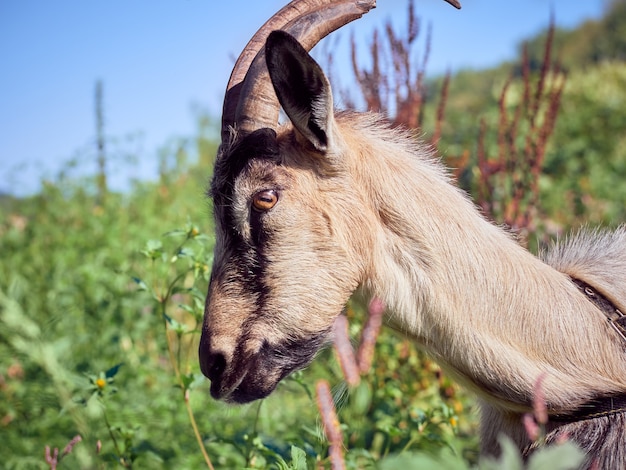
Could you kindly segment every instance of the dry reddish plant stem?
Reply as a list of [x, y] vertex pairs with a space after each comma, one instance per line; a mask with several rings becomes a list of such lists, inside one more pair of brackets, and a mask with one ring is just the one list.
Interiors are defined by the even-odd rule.
[[497, 156], [491, 159], [486, 155], [484, 141], [486, 127], [482, 121], [479, 133], [478, 166], [480, 172], [478, 182], [478, 201], [482, 208], [493, 218], [502, 222], [516, 230], [532, 231], [539, 201], [539, 179], [543, 166], [547, 143], [554, 129], [566, 77], [557, 65], [552, 65], [552, 45], [554, 34], [554, 24], [552, 20], [548, 33], [543, 61], [536, 80], [532, 79], [530, 62], [526, 48], [523, 49], [521, 72], [523, 91], [522, 98], [511, 111], [507, 109], [506, 98], [512, 83], [512, 78], [508, 79], [503, 88], [499, 101], [499, 117], [497, 131]]
[[334, 345], [342, 370], [346, 382], [351, 386], [355, 386], [359, 384], [360, 380], [359, 369], [356, 362], [353, 349], [349, 339], [348, 320], [344, 315], [340, 315], [335, 321], [333, 325]]
[[[346, 317], [342, 314], [334, 321], [333, 328], [334, 344], [346, 382], [352, 387], [358, 385], [360, 381], [360, 374], [366, 373], [370, 368], [372, 363], [375, 345], [382, 325], [384, 306], [380, 299], [373, 298], [368, 307], [368, 318], [363, 328], [361, 342], [358, 352], [358, 364], [349, 337], [349, 325]], [[341, 469], [345, 468], [342, 451], [342, 437], [335, 408], [328, 383], [321, 379], [316, 386], [318, 408], [322, 417], [326, 436], [330, 444], [330, 455], [332, 469]]]
[[542, 373], [537, 379], [534, 386], [533, 395], [533, 410], [534, 416], [538, 424], [545, 425], [548, 421], [548, 415], [545, 397], [545, 394], [543, 390], [543, 383], [546, 377], [546, 373]]
[[527, 435], [530, 440], [534, 442], [538, 440], [541, 433], [540, 429], [532, 415], [529, 413], [525, 413], [522, 418], [523, 424]]
[[[547, 375], [546, 373], [540, 374], [535, 383], [533, 389], [533, 414], [527, 413], [522, 418], [527, 435], [531, 441], [536, 441], [542, 437], [543, 432], [545, 432], [545, 426], [548, 422], [548, 414], [544, 391], [543, 388], [543, 383]], [[567, 436], [563, 439], [566, 440]]]
[[51, 453], [50, 446], [45, 446], [45, 462], [49, 465], [51, 470], [55, 470], [57, 466], [59, 461], [65, 456], [71, 453], [73, 449], [76, 444], [82, 441], [82, 437], [80, 435], [76, 435], [70, 440], [63, 450], [59, 459], [59, 448], [54, 448]]
[[371, 300], [368, 309], [368, 318], [363, 328], [361, 342], [357, 355], [357, 363], [361, 374], [367, 373], [371, 367], [373, 360], [375, 346], [382, 324], [384, 305], [380, 299], [375, 298]]
[[[390, 22], [386, 23], [382, 31], [375, 30], [370, 48], [371, 68], [361, 67], [357, 60], [358, 56], [354, 37], [351, 42], [351, 55], [353, 71], [368, 110], [385, 114], [390, 118], [393, 124], [416, 129], [422, 122], [426, 88], [424, 81], [425, 71], [430, 52], [432, 28], [427, 28], [424, 48], [421, 60], [417, 61], [413, 52], [420, 32], [419, 18], [416, 16], [412, 0], [410, 0], [408, 7], [408, 19], [405, 32], [397, 33]], [[352, 103], [352, 99], [345, 99], [350, 95], [343, 90], [341, 94], [346, 103]]]
[[54, 449], [51, 454], [51, 450], [49, 446], [45, 446], [45, 460], [49, 465], [51, 470], [55, 470], [58, 462], [58, 455], [59, 451], [58, 448], [54, 448]]
[[437, 109], [435, 124], [435, 129], [432, 137], [431, 142], [433, 146], [437, 147], [441, 136], [442, 129], [442, 125], [444, 121], [445, 113], [445, 107], [447, 102], [449, 87], [451, 76], [450, 70], [445, 75], [440, 94], [440, 100]]
[[333, 400], [328, 382], [324, 380], [319, 380], [316, 385], [317, 404], [322, 418], [325, 434], [330, 444], [329, 456], [332, 470], [341, 470], [345, 469], [345, 463], [343, 457], [343, 439]]

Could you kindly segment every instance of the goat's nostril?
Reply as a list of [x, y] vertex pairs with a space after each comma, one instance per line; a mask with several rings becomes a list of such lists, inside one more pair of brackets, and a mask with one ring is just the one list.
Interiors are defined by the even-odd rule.
[[220, 379], [226, 367], [226, 360], [224, 355], [220, 353], [209, 353], [209, 354], [202, 356], [200, 361], [201, 369], [202, 373], [213, 382]]
[[225, 369], [226, 365], [226, 361], [224, 355], [218, 353], [214, 355], [213, 361], [209, 370], [209, 377], [212, 381], [220, 377], [223, 373]]

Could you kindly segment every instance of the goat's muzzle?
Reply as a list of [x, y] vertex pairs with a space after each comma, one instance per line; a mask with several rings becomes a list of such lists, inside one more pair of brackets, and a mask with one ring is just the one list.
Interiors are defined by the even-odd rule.
[[[239, 366], [235, 368], [235, 362], [232, 358], [228, 359], [225, 353], [212, 349], [210, 343], [210, 336], [207, 334], [203, 334], [201, 339], [199, 351], [199, 359], [201, 371], [211, 382], [210, 392], [213, 398], [230, 402], [241, 403], [245, 403], [265, 396], [271, 392], [271, 390], [264, 393], [259, 390], [256, 394], [247, 390], [245, 379], [248, 374], [248, 368]], [[251, 366], [251, 361], [249, 360], [244, 362]], [[243, 361], [236, 361], [240, 363]]]
[[210, 391], [213, 398], [228, 402], [241, 404], [264, 398], [274, 391], [279, 382], [289, 374], [308, 365], [327, 340], [330, 331], [325, 331], [318, 334], [298, 340], [285, 340], [279, 344], [274, 344], [264, 341], [258, 350], [252, 353], [245, 341], [240, 341], [231, 357], [224, 353], [211, 349], [210, 333], [204, 332], [200, 342], [199, 355], [200, 367], [203, 374], [212, 381]]

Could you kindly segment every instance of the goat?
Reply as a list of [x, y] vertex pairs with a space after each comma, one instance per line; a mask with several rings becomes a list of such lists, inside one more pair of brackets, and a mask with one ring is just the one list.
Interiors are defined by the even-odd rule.
[[[498, 436], [505, 433], [527, 454], [533, 448], [520, 419], [532, 406], [533, 386], [541, 375], [549, 416], [547, 442], [567, 436], [588, 452], [586, 466], [598, 465], [602, 468], [626, 468], [626, 322], [620, 312], [626, 312], [626, 225], [614, 231], [580, 231], [538, 258], [520, 246], [508, 232], [488, 221], [456, 185], [428, 146], [419, 143], [406, 131], [390, 127], [380, 115], [334, 110], [330, 82], [308, 52], [321, 38], [376, 6], [374, 0], [295, 0], [271, 18], [250, 41], [233, 70], [224, 101], [222, 136], [210, 189], [215, 219], [216, 245], [199, 350], [201, 370], [211, 381], [212, 397], [241, 404], [269, 395], [287, 374], [308, 364], [328, 339], [333, 324], [356, 289], [385, 302], [387, 323], [411, 338], [459, 382], [478, 394], [481, 411], [481, 451], [486, 455], [499, 453]], [[278, 125], [280, 105], [289, 121]]]

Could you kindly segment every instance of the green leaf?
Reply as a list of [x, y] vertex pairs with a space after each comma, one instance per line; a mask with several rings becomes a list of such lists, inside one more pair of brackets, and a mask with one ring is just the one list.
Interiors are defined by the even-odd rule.
[[169, 327], [179, 335], [186, 333], [188, 329], [187, 325], [181, 323], [166, 314], [163, 314]]
[[579, 468], [585, 457], [585, 453], [573, 443], [568, 441], [562, 444], [549, 446], [542, 448], [532, 454], [529, 460], [527, 470], [541, 470], [545, 469], [556, 470], [567, 470]]
[[162, 242], [159, 240], [149, 240], [146, 244], [145, 248], [140, 252], [149, 258], [155, 260], [162, 257], [164, 253], [163, 248]]
[[145, 249], [149, 251], [153, 251], [162, 250], [163, 245], [161, 241], [160, 240], [156, 240], [152, 239], [154, 240], [148, 240], [146, 243], [146, 247]]
[[194, 314], [195, 312], [194, 308], [186, 304], [178, 304], [178, 307], [183, 310], [189, 313]]
[[184, 247], [179, 250], [178, 255], [180, 257], [193, 257], [195, 254], [195, 252], [192, 248], [188, 247]]
[[501, 455], [499, 459], [489, 457], [481, 460], [479, 467], [482, 470], [499, 470], [503, 469], [512, 470], [523, 470], [524, 466], [520, 452], [517, 447], [510, 438], [502, 434], [498, 439], [501, 447]]
[[[442, 469], [451, 470], [469, 470], [469, 466], [461, 457], [454, 454], [448, 449], [444, 449], [438, 456], [434, 456], [424, 453], [411, 453], [405, 452], [400, 454], [387, 457], [381, 460], [377, 468], [381, 470], [414, 469], [427, 470], [438, 470]], [[503, 466], [498, 469], [514, 470]]]
[[177, 285], [173, 287], [171, 291], [172, 294], [182, 293], [187, 294], [189, 293], [189, 289], [186, 287], [178, 285]]
[[372, 400], [372, 393], [370, 385], [364, 380], [362, 380], [353, 392], [353, 398], [354, 408], [357, 413], [361, 414], [365, 414], [369, 408], [371, 404]]
[[196, 386], [204, 381], [202, 374], [189, 373], [187, 374], [181, 375], [181, 379], [183, 388], [183, 390], [191, 390]]
[[164, 234], [163, 236], [166, 237], [178, 236], [183, 235], [187, 235], [187, 230], [179, 229], [175, 229]]
[[120, 367], [124, 364], [122, 363], [120, 363], [112, 367], [105, 372], [105, 378], [109, 379], [110, 378], [114, 377], [118, 372]]
[[292, 460], [291, 467], [295, 470], [307, 470], [306, 457], [306, 452], [302, 449], [296, 446], [292, 445], [291, 448], [291, 456]]
[[135, 277], [132, 277], [132, 280], [137, 284], [138, 290], [142, 291], [146, 291], [150, 289], [148, 287], [147, 285], [144, 281], [139, 278]]

